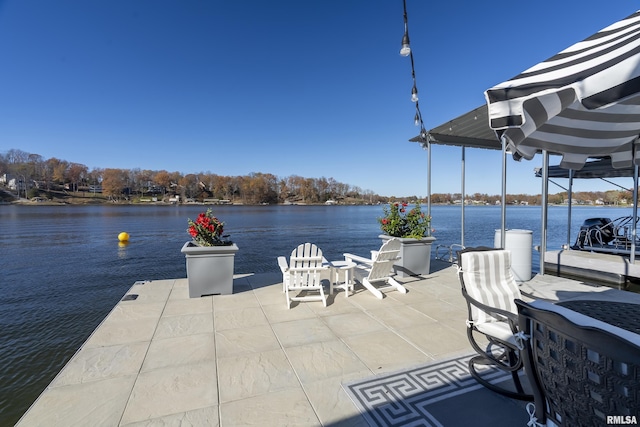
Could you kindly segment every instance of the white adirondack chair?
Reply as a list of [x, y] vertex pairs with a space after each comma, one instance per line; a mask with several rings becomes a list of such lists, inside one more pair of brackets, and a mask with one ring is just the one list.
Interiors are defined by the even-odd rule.
[[[324, 258], [320, 249], [315, 244], [305, 243], [300, 245], [292, 251], [288, 265], [286, 258], [282, 256], [278, 257], [278, 263], [283, 274], [283, 291], [286, 293], [287, 305], [290, 310], [292, 301], [322, 301], [325, 308], [327, 304], [327, 298], [323, 289], [322, 280], [325, 272], [329, 270], [328, 264]], [[304, 295], [300, 295], [304, 290]]]
[[377, 252], [372, 252], [372, 258], [368, 258], [362, 257], [348, 253], [343, 254], [346, 260], [358, 264], [354, 269], [354, 276], [364, 287], [374, 294], [377, 298], [382, 299], [383, 295], [381, 291], [390, 289], [405, 293], [407, 292], [406, 288], [398, 282], [392, 276], [392, 268], [395, 261], [399, 259], [400, 243], [399, 239], [392, 239], [385, 242]]

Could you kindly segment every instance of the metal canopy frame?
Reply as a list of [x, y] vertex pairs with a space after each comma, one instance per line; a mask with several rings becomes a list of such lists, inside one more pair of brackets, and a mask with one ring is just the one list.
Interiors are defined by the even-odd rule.
[[[428, 203], [427, 212], [431, 217], [431, 185], [432, 181], [431, 170], [431, 144], [454, 146], [461, 146], [461, 194], [462, 198], [461, 211], [461, 245], [464, 245], [465, 221], [465, 147], [502, 151], [501, 227], [501, 247], [505, 247], [506, 229], [506, 192], [507, 158], [508, 154], [505, 140], [499, 140], [494, 130], [490, 128], [487, 110], [487, 106], [483, 105], [471, 111], [429, 130], [424, 138], [421, 134], [408, 141], [420, 143], [428, 151], [427, 196]], [[613, 168], [610, 158], [598, 158], [591, 162], [586, 163], [582, 170], [563, 169], [558, 166], [549, 167], [549, 155], [548, 151], [542, 151], [543, 161], [543, 167], [536, 170], [536, 176], [542, 177], [542, 212], [541, 217], [540, 274], [544, 274], [544, 256], [547, 246], [548, 192], [549, 177], [566, 177], [570, 178], [567, 240], [569, 244], [571, 229], [571, 207], [573, 178], [633, 177], [634, 181], [633, 202], [633, 213], [637, 218], [638, 184], [638, 166], [619, 169]], [[632, 244], [630, 262], [635, 263], [635, 244]], [[634, 239], [637, 233], [634, 226], [632, 232]]]
[[431, 213], [431, 144], [454, 146], [461, 147], [461, 240], [460, 244], [464, 247], [465, 217], [465, 193], [466, 147], [503, 151], [502, 174], [501, 217], [501, 246], [505, 247], [506, 209], [506, 169], [507, 165], [506, 158], [506, 147], [497, 137], [495, 131], [488, 126], [488, 110], [485, 104], [469, 112], [432, 129], [427, 132], [425, 137], [419, 135], [409, 140], [411, 142], [417, 142], [427, 149], [428, 154], [427, 195], [427, 210], [429, 217]]

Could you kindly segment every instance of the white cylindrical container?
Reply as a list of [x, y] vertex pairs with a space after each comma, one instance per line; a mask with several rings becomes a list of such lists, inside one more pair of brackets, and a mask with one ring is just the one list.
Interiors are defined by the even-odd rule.
[[[505, 249], [511, 250], [511, 269], [516, 281], [521, 282], [530, 280], [532, 276], [532, 230], [512, 229], [505, 232]], [[495, 230], [494, 245], [495, 248], [501, 248], [501, 229]]]

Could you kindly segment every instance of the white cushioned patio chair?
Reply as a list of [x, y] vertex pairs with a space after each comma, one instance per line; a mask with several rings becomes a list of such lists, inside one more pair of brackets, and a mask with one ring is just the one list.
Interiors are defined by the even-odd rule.
[[372, 252], [372, 258], [367, 258], [348, 253], [343, 254], [346, 260], [355, 263], [354, 274], [355, 279], [378, 298], [383, 299], [382, 290], [396, 290], [402, 293], [407, 293], [406, 288], [392, 277], [392, 270], [394, 262], [399, 259], [400, 243], [399, 239], [390, 239], [383, 244], [378, 252]]
[[[458, 274], [462, 290], [468, 309], [467, 334], [470, 344], [478, 354], [469, 360], [469, 370], [471, 375], [486, 388], [515, 399], [531, 401], [533, 396], [525, 393], [518, 373], [523, 367], [520, 352], [522, 345], [519, 335], [517, 309], [514, 301], [522, 296], [511, 270], [511, 253], [507, 250], [480, 247], [478, 248], [466, 248], [458, 253]], [[477, 365], [489, 365], [512, 374], [513, 385], [499, 386], [482, 377], [478, 371]]]
[[[527, 339], [524, 354], [524, 366], [533, 390], [534, 402], [527, 405], [530, 418], [529, 426], [601, 426], [609, 424], [635, 424], [640, 421], [640, 305], [607, 301], [581, 300], [562, 302], [555, 304], [540, 300], [529, 303], [517, 300], [520, 328]], [[591, 312], [588, 316], [574, 310], [586, 310]]]
[[322, 301], [325, 308], [327, 304], [327, 298], [323, 288], [322, 279], [325, 277], [329, 270], [328, 264], [324, 258], [321, 249], [314, 244], [310, 243], [305, 243], [300, 245], [292, 251], [288, 264], [285, 257], [282, 256], [278, 257], [278, 263], [283, 274], [283, 289], [286, 296], [288, 309], [291, 309], [291, 301]]

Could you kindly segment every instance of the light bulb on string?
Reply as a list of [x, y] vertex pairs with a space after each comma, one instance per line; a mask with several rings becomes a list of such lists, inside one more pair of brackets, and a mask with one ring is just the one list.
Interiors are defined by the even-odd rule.
[[405, 33], [402, 39], [402, 43], [400, 53], [400, 55], [406, 57], [407, 55], [408, 57], [411, 52], [408, 33], [405, 30]]
[[411, 101], [415, 103], [416, 102], [417, 102], [419, 98], [418, 97], [418, 92], [416, 87], [414, 83], [414, 85], [412, 89]]

